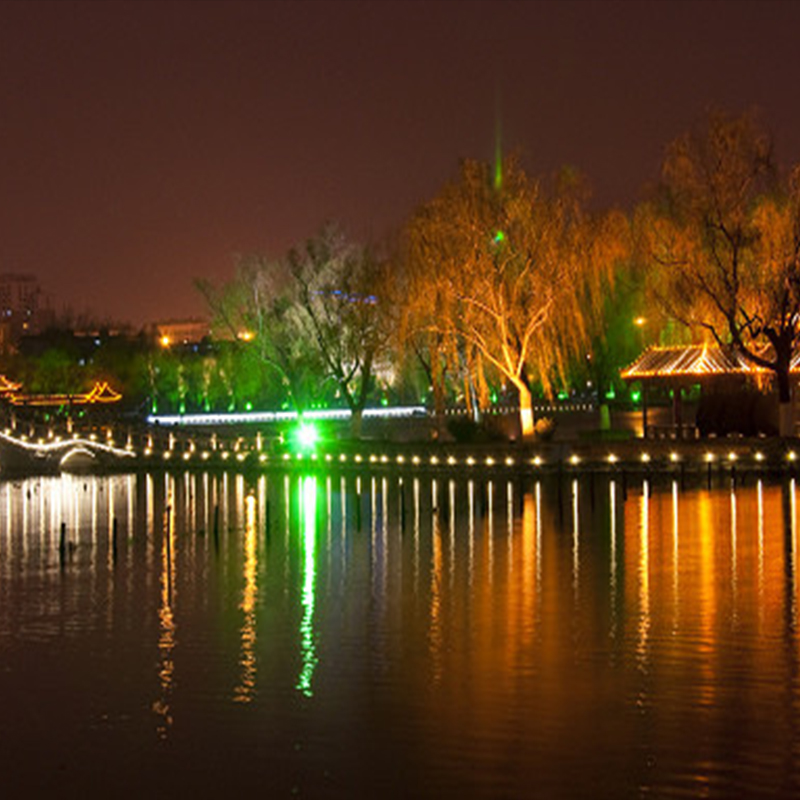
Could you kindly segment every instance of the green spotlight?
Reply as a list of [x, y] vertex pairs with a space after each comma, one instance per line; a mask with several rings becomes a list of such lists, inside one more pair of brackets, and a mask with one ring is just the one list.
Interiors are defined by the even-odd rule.
[[634, 404], [638, 404], [641, 399], [641, 392], [638, 390], [633, 390], [630, 394], [631, 399]]
[[296, 433], [296, 439], [298, 446], [302, 449], [313, 449], [318, 442], [319, 436], [317, 429], [314, 425], [306, 422], [301, 422]]

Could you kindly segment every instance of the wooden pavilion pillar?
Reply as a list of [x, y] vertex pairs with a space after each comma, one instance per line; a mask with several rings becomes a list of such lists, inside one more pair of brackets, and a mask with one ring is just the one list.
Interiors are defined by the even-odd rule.
[[677, 438], [682, 438], [683, 416], [682, 387], [679, 383], [673, 390], [672, 407], [672, 424], [676, 432]]
[[642, 381], [642, 432], [643, 439], [647, 439], [648, 435], [648, 381]]

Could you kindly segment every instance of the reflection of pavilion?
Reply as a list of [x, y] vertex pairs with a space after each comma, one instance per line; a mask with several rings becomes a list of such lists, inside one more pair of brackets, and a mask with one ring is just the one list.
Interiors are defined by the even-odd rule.
[[[640, 382], [642, 386], [643, 435], [647, 437], [653, 430], [648, 428], [648, 390], [657, 387], [668, 388], [672, 393], [672, 432], [681, 437], [696, 434], [694, 426], [684, 424], [683, 391], [699, 384], [702, 391], [711, 388], [734, 391], [742, 386], [747, 380], [762, 381], [769, 379], [772, 373], [749, 362], [733, 350], [705, 344], [696, 345], [659, 347], [653, 346], [644, 351], [631, 365], [621, 372], [622, 379], [628, 382]], [[800, 352], [792, 359], [791, 372], [794, 377], [800, 376]]]

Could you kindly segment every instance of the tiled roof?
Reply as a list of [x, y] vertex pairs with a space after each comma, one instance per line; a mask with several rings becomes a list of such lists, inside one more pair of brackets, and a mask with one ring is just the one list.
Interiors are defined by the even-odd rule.
[[[689, 346], [650, 347], [635, 361], [621, 372], [621, 377], [626, 380], [666, 377], [698, 377], [713, 375], [732, 375], [763, 374], [766, 370], [753, 364], [731, 349], [725, 349], [712, 345], [687, 345]], [[791, 368], [792, 373], [800, 373], [800, 351], [792, 359]]]

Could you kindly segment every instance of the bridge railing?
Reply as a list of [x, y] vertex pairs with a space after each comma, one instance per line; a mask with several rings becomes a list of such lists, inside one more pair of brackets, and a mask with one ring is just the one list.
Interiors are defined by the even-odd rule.
[[243, 452], [262, 452], [272, 450], [280, 437], [267, 435], [257, 431], [247, 435], [222, 435], [213, 431], [191, 431], [167, 428], [147, 424], [107, 423], [84, 423], [72, 420], [57, 423], [38, 420], [24, 419], [12, 415], [3, 420], [0, 429], [31, 442], [44, 443], [68, 439], [84, 439], [127, 449], [142, 454], [171, 451], [177, 454], [206, 451], [212, 453], [218, 451]]

